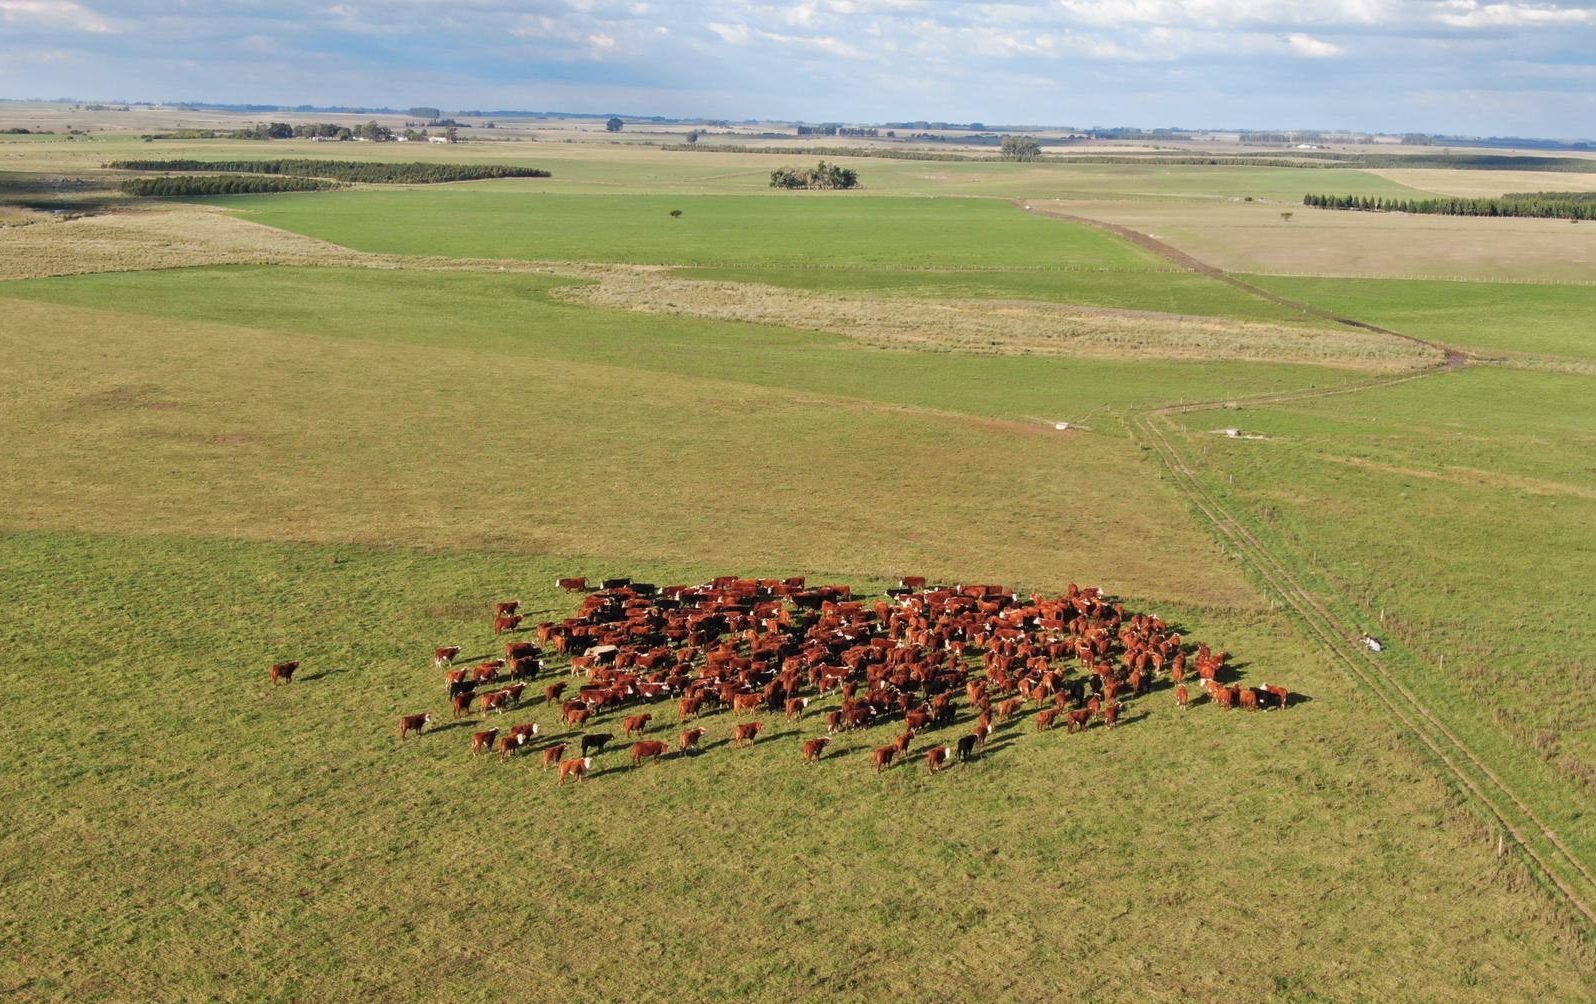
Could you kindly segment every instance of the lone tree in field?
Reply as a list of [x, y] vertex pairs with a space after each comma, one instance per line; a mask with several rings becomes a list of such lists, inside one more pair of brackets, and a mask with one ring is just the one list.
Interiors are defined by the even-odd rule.
[[618, 117], [610, 117], [605, 124], [606, 130], [610, 132], [619, 132], [623, 127], [624, 123], [622, 119]]
[[683, 215], [683, 211], [679, 209], [672, 209], [669, 214], [672, 218], [679, 218]]
[[1000, 154], [1002, 158], [1010, 160], [1027, 161], [1039, 157], [1041, 153], [1041, 144], [1036, 138], [1029, 136], [1006, 135], [1001, 139]]

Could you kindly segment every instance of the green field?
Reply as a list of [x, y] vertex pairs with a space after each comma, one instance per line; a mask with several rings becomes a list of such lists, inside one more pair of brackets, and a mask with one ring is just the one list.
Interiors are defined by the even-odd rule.
[[1442, 339], [1487, 354], [1502, 352], [1589, 360], [1596, 357], [1596, 284], [1447, 282], [1388, 279], [1293, 279], [1273, 277], [1249, 277], [1250, 282], [1286, 296], [1421, 337]]
[[[550, 192], [519, 182], [219, 200], [243, 218], [397, 258], [116, 272], [0, 282], [0, 636], [19, 666], [0, 680], [8, 825], [1, 833], [0, 986], [35, 1000], [500, 1000], [528, 992], [579, 1000], [985, 1000], [1574, 1001], [1596, 994], [1590, 931], [1555, 881], [1584, 896], [1596, 849], [1591, 715], [1596, 423], [1577, 287], [1259, 280], [1292, 298], [1451, 344], [1534, 354], [1544, 366], [1368, 371], [1300, 363], [1056, 357], [892, 350], [805, 327], [583, 306], [566, 295], [603, 269], [544, 275], [445, 257], [654, 265], [666, 274], [862, 297], [883, 311], [982, 300], [1082, 305], [1300, 325], [1294, 313], [1094, 230], [1026, 214], [1007, 198], [1044, 177], [1152, 200], [1264, 197], [1310, 171], [857, 161], [876, 195], [753, 195], [773, 158], [538, 143], [446, 151], [551, 166]], [[559, 790], [532, 755], [506, 763], [467, 754], [477, 716], [453, 725], [430, 650], [456, 641], [480, 659], [503, 643], [487, 630], [492, 602], [519, 596], [534, 621], [570, 616], [578, 601], [550, 584], [569, 573], [691, 583], [724, 573], [805, 576], [878, 590], [907, 573], [1050, 592], [1096, 583], [1232, 653], [1243, 683], [1282, 682], [1304, 698], [1283, 714], [1176, 708], [1167, 688], [1132, 702], [1123, 728], [1070, 735], [1005, 725], [982, 761], [930, 777], [918, 760], [875, 775], [868, 751], [898, 733], [897, 722], [842, 737], [821, 765], [800, 764], [798, 744], [823, 726], [775, 720], [752, 750], [729, 748], [730, 715], [710, 715], [708, 751], [632, 770], [622, 747], [598, 756], [589, 781]], [[1410, 689], [1519, 797], [1526, 845], [1504, 841], [1490, 809], [1344, 668], [1355, 635], [1323, 644], [1250, 555], [1227, 539], [1148, 431], [1152, 410], [1182, 402], [1226, 402], [1159, 418], [1202, 487], [1331, 611], [1386, 640], [1389, 685]], [[426, 709], [445, 726], [401, 744], [395, 718]], [[82, 151], [30, 142], [30, 163], [81, 163]], [[554, 709], [535, 703], [507, 717], [560, 735]], [[272, 689], [265, 667], [291, 657], [305, 663], [294, 685]], [[673, 709], [651, 737], [675, 736]]]

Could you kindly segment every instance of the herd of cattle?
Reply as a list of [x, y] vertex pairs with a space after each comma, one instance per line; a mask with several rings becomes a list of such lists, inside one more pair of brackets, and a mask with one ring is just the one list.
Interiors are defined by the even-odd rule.
[[[549, 662], [564, 661], [568, 670], [542, 683], [543, 706], [557, 706], [564, 734], [541, 749], [543, 767], [557, 767], [556, 783], [582, 780], [615, 734], [582, 731], [600, 715], [619, 714], [634, 766], [672, 753], [670, 743], [641, 737], [673, 708], [682, 727], [674, 748], [678, 755], [697, 753], [708, 731], [695, 722], [708, 713], [726, 710], [733, 721], [729, 741], [737, 749], [757, 742], [767, 714], [800, 723], [813, 702], [837, 694], [840, 704], [824, 714], [824, 733], [802, 741], [803, 761], [819, 761], [836, 734], [865, 727], [896, 722], [903, 730], [892, 743], [874, 749], [871, 762], [878, 773], [908, 758], [915, 739], [956, 725], [962, 699], [975, 723], [951, 745], [936, 741], [922, 751], [929, 772], [977, 757], [996, 726], [1031, 708], [1035, 731], [1115, 728], [1127, 703], [1171, 684], [1178, 707], [1189, 706], [1188, 670], [1194, 671], [1204, 693], [1221, 709], [1285, 708], [1292, 698], [1286, 687], [1225, 685], [1228, 653], [1190, 642], [1155, 615], [1128, 612], [1097, 589], [1070, 585], [1063, 597], [1022, 597], [998, 585], [928, 586], [924, 578], [910, 577], [878, 599], [855, 599], [849, 585], [807, 586], [804, 580], [723, 577], [698, 586], [665, 586], [612, 578], [595, 590], [582, 578], [558, 579], [558, 586], [585, 596], [577, 616], [535, 625], [536, 640], [511, 640], [500, 657], [457, 668], [461, 646], [438, 647], [433, 654], [456, 720], [516, 710]], [[541, 734], [537, 722], [473, 732], [470, 750], [510, 758]], [[523, 630], [519, 602], [497, 603], [493, 623], [495, 635]], [[400, 740], [432, 724], [432, 712], [402, 716]], [[272, 666], [272, 683], [291, 681], [297, 662]]]

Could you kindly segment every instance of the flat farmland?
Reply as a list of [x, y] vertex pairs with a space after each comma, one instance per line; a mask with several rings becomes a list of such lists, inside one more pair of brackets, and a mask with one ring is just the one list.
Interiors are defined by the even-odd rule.
[[[1279, 287], [1294, 299], [1453, 345], [1525, 353], [1506, 365], [1441, 371], [1439, 352], [1368, 331], [1342, 331], [1093, 229], [1026, 213], [1016, 201], [1040, 176], [1148, 210], [1280, 192], [1316, 171], [857, 161], [867, 194], [755, 194], [779, 158], [571, 143], [441, 151], [553, 165], [565, 191], [519, 182], [216, 200], [233, 222], [190, 204], [0, 236], [55, 258], [1, 283], [0, 637], [26, 669], [0, 679], [8, 706], [42, 709], [0, 719], [16, 769], [0, 774], [0, 796], [18, 811], [0, 841], [10, 895], [0, 907], [0, 984], [39, 999], [503, 999], [534, 986], [568, 999], [873, 1000], [904, 994], [1002, 1000], [1581, 1000], [1596, 992], [1587, 928], [1516, 846], [1279, 600], [1252, 560], [1224, 539], [1143, 431], [1146, 415], [1183, 401], [1214, 404], [1166, 419], [1204, 488], [1257, 532], [1313, 593], [1386, 638], [1392, 677], [1417, 690], [1574, 850], [1569, 882], [1592, 855], [1587, 623], [1596, 588], [1581, 531], [1596, 517], [1579, 286], [1503, 286], [1473, 300], [1419, 283]], [[540, 701], [498, 719], [453, 720], [431, 649], [457, 642], [473, 662], [503, 650], [487, 616], [494, 601], [518, 597], [532, 622], [569, 617], [580, 600], [551, 585], [562, 574], [692, 583], [726, 573], [847, 582], [876, 593], [907, 573], [1045, 592], [1095, 583], [1232, 654], [1235, 681], [1286, 683], [1300, 698], [1284, 713], [1177, 709], [1167, 682], [1129, 703], [1120, 728], [1035, 732], [1029, 713], [1003, 725], [980, 760], [929, 776], [923, 751], [968, 730], [974, 713], [961, 697], [954, 727], [914, 739], [910, 763], [876, 774], [869, 753], [902, 730], [898, 721], [839, 735], [822, 763], [801, 764], [799, 741], [823, 733], [827, 696], [795, 723], [774, 714], [752, 749], [732, 749], [730, 713], [707, 715], [706, 752], [633, 768], [618, 739], [582, 784], [557, 787], [539, 752], [568, 731]], [[980, 314], [1019, 333], [1057, 316], [1147, 329], [1118, 356], [981, 343]], [[471, 731], [531, 720], [543, 728], [530, 756], [471, 757]], [[874, 341], [836, 320], [844, 309], [899, 319], [923, 340]], [[401, 742], [397, 717], [425, 710], [438, 727]], [[659, 704], [648, 738], [675, 738], [675, 706]], [[302, 660], [293, 684], [272, 688], [267, 665]], [[586, 731], [617, 732], [628, 709], [602, 712]], [[76, 233], [89, 274], [20, 277], [67, 271]], [[82, 163], [85, 153], [44, 144], [40, 159]], [[556, 656], [534, 686], [572, 677]]]

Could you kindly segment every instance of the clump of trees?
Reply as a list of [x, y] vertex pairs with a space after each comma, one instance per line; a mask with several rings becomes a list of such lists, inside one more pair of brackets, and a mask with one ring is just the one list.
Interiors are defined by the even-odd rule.
[[1029, 161], [1041, 156], [1041, 144], [1035, 137], [1016, 135], [1003, 135], [1000, 146], [1000, 157], [1009, 160]]
[[813, 168], [780, 167], [771, 173], [770, 187], [792, 189], [837, 190], [857, 188], [859, 183], [857, 172], [839, 165], [829, 164], [822, 160]]
[[605, 126], [606, 130], [610, 132], [620, 132], [624, 126], [624, 121], [618, 117], [611, 117], [606, 121]]
[[325, 190], [338, 187], [335, 183], [316, 178], [249, 175], [188, 175], [127, 179], [120, 187], [128, 194], [141, 197], [181, 197], [271, 193]]
[[434, 183], [516, 177], [550, 177], [548, 170], [508, 165], [485, 164], [471, 165], [412, 162], [408, 163], [361, 162], [303, 159], [285, 159], [250, 161], [206, 161], [182, 159], [128, 160], [110, 162], [108, 168], [133, 171], [205, 171], [331, 179], [355, 183]]
[[1494, 198], [1469, 198], [1451, 197], [1427, 199], [1393, 198], [1368, 196], [1308, 194], [1303, 198], [1304, 205], [1319, 208], [1347, 210], [1486, 217], [1546, 218], [1581, 220], [1596, 219], [1596, 192], [1536, 192], [1532, 193], [1513, 193]]

